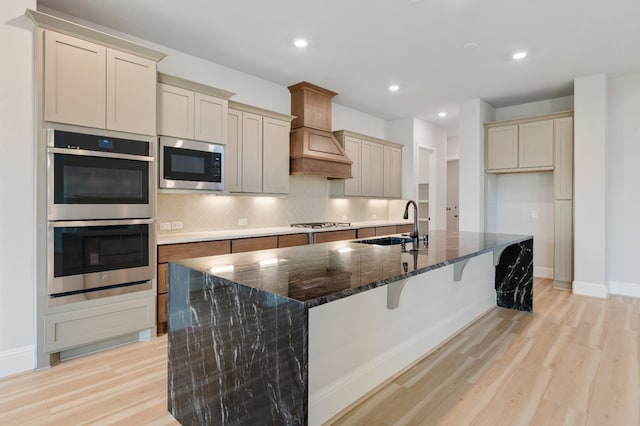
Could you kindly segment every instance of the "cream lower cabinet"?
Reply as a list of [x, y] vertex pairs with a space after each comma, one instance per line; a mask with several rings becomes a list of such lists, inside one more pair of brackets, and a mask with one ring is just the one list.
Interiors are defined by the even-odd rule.
[[351, 169], [352, 179], [340, 179], [332, 180], [330, 184], [330, 192], [332, 197], [355, 197], [400, 198], [402, 194], [402, 146], [391, 142], [343, 130], [334, 132], [334, 134], [345, 150], [346, 154], [353, 162]]
[[159, 73], [157, 93], [158, 99], [158, 107], [157, 111], [158, 123], [157, 133], [162, 135], [221, 144], [226, 144], [228, 128], [228, 99], [234, 94], [222, 90], [165, 74]]
[[225, 153], [225, 189], [230, 192], [249, 193], [287, 194], [289, 190], [289, 133], [292, 116], [281, 114], [234, 102], [229, 102], [233, 107], [229, 108], [228, 119], [228, 138]]
[[155, 135], [156, 82], [156, 61], [141, 57], [53, 31], [47, 30], [42, 32], [44, 39], [44, 120], [75, 125], [149, 135]]

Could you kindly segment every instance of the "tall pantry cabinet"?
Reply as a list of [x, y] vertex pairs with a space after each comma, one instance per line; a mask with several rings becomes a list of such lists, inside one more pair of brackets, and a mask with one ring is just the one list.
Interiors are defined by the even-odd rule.
[[554, 221], [554, 281], [556, 286], [570, 289], [573, 278], [573, 112], [569, 111], [513, 120], [485, 123], [485, 133], [486, 173], [553, 172]]

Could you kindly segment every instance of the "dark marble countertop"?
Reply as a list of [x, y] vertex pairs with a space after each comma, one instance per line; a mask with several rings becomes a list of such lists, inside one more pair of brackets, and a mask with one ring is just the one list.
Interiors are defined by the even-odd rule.
[[344, 241], [190, 259], [174, 262], [186, 267], [213, 275], [232, 282], [260, 289], [304, 303], [305, 307], [309, 308], [403, 279], [530, 239], [531, 235], [520, 235], [466, 232], [430, 231], [428, 247], [423, 247], [421, 241], [419, 250], [412, 250], [412, 244], [408, 243], [404, 253], [400, 245], [382, 246]]

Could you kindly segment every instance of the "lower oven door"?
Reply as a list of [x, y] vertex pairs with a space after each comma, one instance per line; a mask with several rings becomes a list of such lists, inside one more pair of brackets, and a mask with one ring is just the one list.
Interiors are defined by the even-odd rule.
[[59, 297], [85, 291], [102, 289], [150, 280], [155, 277], [155, 237], [153, 219], [73, 221], [50, 222], [48, 230], [48, 296]]

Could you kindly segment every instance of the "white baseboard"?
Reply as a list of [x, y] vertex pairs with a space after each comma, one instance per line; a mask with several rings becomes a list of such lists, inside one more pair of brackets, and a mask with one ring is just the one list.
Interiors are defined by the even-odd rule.
[[35, 361], [35, 346], [26, 346], [22, 347], [0, 352], [0, 378], [34, 369]]
[[554, 277], [554, 268], [535, 266], [534, 267], [534, 277], [549, 279], [553, 279]]
[[631, 297], [640, 298], [640, 283], [635, 283], [615, 281], [609, 281], [609, 292], [612, 294]]
[[579, 295], [592, 297], [599, 298], [603, 298], [603, 299], [608, 297], [608, 289], [605, 284], [601, 284], [593, 283], [578, 281], [574, 280], [572, 284], [572, 290], [574, 294]]

